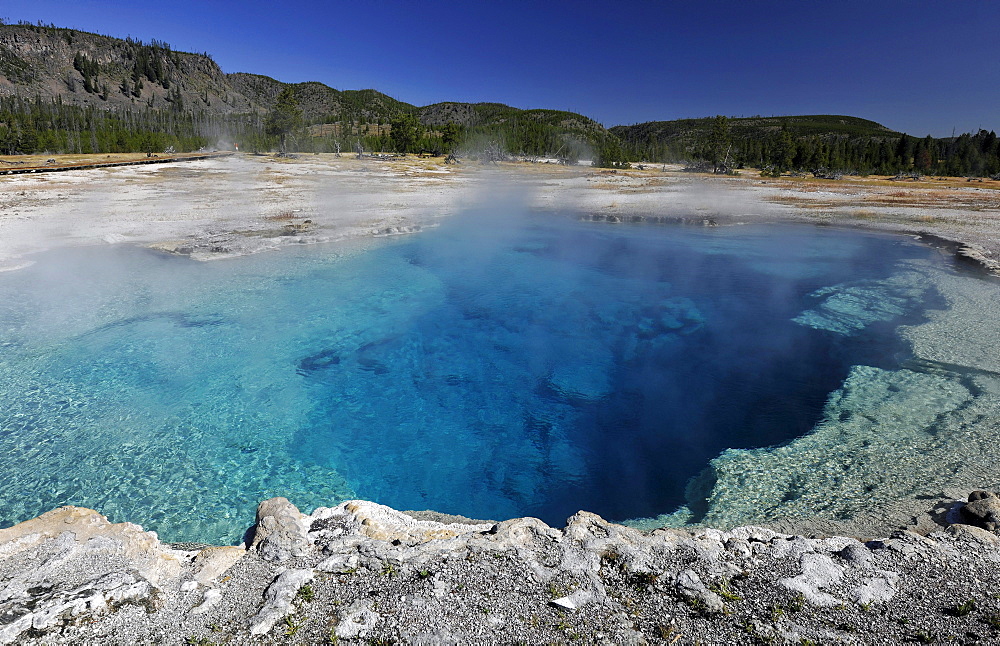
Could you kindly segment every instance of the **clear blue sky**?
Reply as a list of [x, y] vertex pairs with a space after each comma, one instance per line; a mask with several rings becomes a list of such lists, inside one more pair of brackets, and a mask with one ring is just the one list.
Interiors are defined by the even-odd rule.
[[800, 0], [793, 2], [723, 2], [710, 0], [607, 2], [537, 0], [504, 2], [381, 1], [173, 0], [0, 0], [0, 18], [37, 21], [122, 37], [163, 40], [182, 51], [210, 52], [225, 72], [247, 71], [291, 82], [318, 80], [338, 89], [374, 88], [417, 106], [442, 101], [496, 101], [524, 108], [539, 107], [577, 111], [608, 125], [715, 115], [845, 114], [871, 119], [917, 136], [1000, 128], [1000, 2], [949, 0], [876, 1]]

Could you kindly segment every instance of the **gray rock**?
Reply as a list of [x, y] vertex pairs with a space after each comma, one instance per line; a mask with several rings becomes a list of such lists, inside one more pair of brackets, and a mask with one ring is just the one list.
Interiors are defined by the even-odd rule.
[[701, 603], [710, 612], [722, 612], [724, 608], [724, 603], [721, 597], [717, 594], [709, 589], [701, 580], [698, 574], [690, 569], [686, 569], [679, 574], [677, 579], [676, 586], [677, 592], [690, 601]]
[[962, 517], [970, 524], [993, 532], [1000, 527], [1000, 498], [996, 493], [983, 491], [973, 491], [969, 497], [969, 502], [959, 510]]
[[194, 560], [194, 567], [198, 570], [195, 576], [195, 581], [199, 584], [206, 586], [211, 585], [227, 572], [235, 563], [245, 556], [246, 550], [241, 547], [226, 546], [222, 547], [211, 546], [205, 548], [198, 552]]
[[954, 524], [947, 528], [947, 533], [961, 540], [975, 542], [987, 547], [995, 548], [1000, 545], [1000, 536], [974, 525]]
[[850, 545], [835, 553], [841, 558], [856, 567], [864, 567], [871, 563], [872, 559], [872, 552], [864, 545], [859, 543]]
[[549, 602], [552, 606], [565, 610], [574, 611], [577, 609], [577, 606], [573, 600], [569, 596], [561, 597], [560, 598], [554, 599]]
[[882, 571], [882, 576], [866, 578], [863, 584], [857, 587], [848, 594], [849, 598], [860, 605], [869, 605], [875, 603], [884, 603], [890, 601], [899, 591], [898, 586], [899, 576], [896, 572]]
[[729, 533], [736, 538], [741, 538], [750, 542], [766, 543], [781, 535], [774, 531], [766, 528], [753, 526], [736, 527]]
[[205, 613], [217, 604], [222, 599], [222, 593], [219, 589], [211, 588], [205, 591], [203, 598], [202, 603], [188, 611], [192, 615], [197, 615]]
[[734, 555], [743, 559], [750, 559], [753, 555], [753, 551], [750, 542], [744, 538], [734, 537], [727, 540], [724, 545], [726, 551]]
[[550, 604], [556, 607], [572, 611], [579, 609], [595, 601], [598, 596], [593, 591], [580, 589], [574, 592], [570, 595], [551, 600]]
[[303, 514], [285, 498], [277, 497], [262, 502], [258, 505], [256, 530], [250, 549], [256, 549], [263, 559], [275, 562], [283, 562], [295, 557], [303, 556], [309, 553], [312, 546], [308, 536], [309, 527]]
[[778, 584], [787, 589], [802, 594], [806, 601], [813, 605], [827, 607], [838, 605], [842, 602], [836, 597], [821, 590], [840, 582], [844, 575], [844, 568], [836, 564], [827, 554], [806, 553], [801, 556], [800, 561], [802, 573], [794, 577], [779, 579]]
[[155, 535], [129, 523], [113, 524], [95, 511], [74, 507], [62, 507], [10, 528], [0, 529], [0, 644], [22, 641], [25, 631], [43, 632], [104, 615], [125, 604], [137, 604], [153, 612], [161, 603], [161, 585], [168, 582], [179, 586], [183, 567], [189, 553], [173, 550], [161, 544]]
[[401, 632], [402, 643], [409, 644], [413, 646], [459, 646], [469, 643], [468, 637], [464, 635], [457, 635], [447, 630], [443, 629], [433, 632], [424, 632], [415, 634], [411, 634], [403, 628]]
[[770, 547], [769, 552], [773, 557], [781, 559], [790, 558], [798, 559], [805, 554], [815, 552], [816, 548], [813, 542], [801, 536], [784, 536], [780, 535], [771, 539], [769, 543]]
[[371, 602], [362, 600], [352, 604], [338, 614], [340, 620], [335, 629], [336, 636], [341, 639], [348, 639], [365, 638], [378, 622], [379, 615], [373, 610]]
[[335, 573], [347, 573], [357, 568], [359, 564], [359, 558], [357, 554], [336, 554], [325, 559], [316, 565], [315, 569], [320, 572]]
[[127, 602], [140, 603], [153, 600], [154, 590], [150, 583], [125, 572], [113, 572], [70, 589], [52, 586], [44, 592], [36, 588], [25, 589], [17, 582], [13, 582], [0, 592], [0, 616], [4, 625], [0, 626], [0, 644], [7, 644], [19, 641], [22, 634], [29, 631], [45, 631], [72, 623], [87, 615], [98, 615], [110, 612], [112, 608]]
[[250, 619], [249, 628], [251, 635], [260, 635], [268, 633], [273, 627], [276, 622], [282, 619], [292, 611], [294, 599], [301, 587], [313, 580], [314, 572], [308, 569], [287, 569], [280, 573], [266, 590], [264, 597], [264, 603], [254, 617]]

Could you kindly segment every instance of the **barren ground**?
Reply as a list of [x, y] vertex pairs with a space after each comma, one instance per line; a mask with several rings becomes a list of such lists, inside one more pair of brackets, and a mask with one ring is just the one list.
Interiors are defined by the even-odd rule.
[[[513, 207], [583, 213], [595, 219], [615, 221], [644, 217], [712, 224], [789, 220], [931, 235], [970, 246], [987, 265], [1000, 254], [1000, 182], [946, 177], [903, 182], [880, 177], [822, 180], [810, 178], [762, 178], [754, 171], [741, 171], [741, 176], [721, 177], [685, 173], [671, 165], [616, 171], [535, 163], [446, 165], [441, 158], [380, 161], [330, 155], [302, 155], [294, 159], [241, 155], [222, 159], [0, 177], [0, 268], [13, 269], [29, 261], [31, 253], [59, 246], [126, 243], [141, 244], [208, 259], [255, 252], [293, 242], [319, 242], [364, 236], [406, 233], [435, 225], [441, 218], [502, 200]], [[63, 156], [54, 165], [108, 160], [106, 156]], [[45, 165], [46, 156], [0, 158], [2, 167], [18, 161]], [[115, 154], [110, 162], [145, 157]]]

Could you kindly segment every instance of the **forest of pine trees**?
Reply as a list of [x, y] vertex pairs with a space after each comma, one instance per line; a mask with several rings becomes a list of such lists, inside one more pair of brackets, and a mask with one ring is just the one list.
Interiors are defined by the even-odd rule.
[[981, 130], [977, 133], [938, 139], [932, 137], [916, 138], [903, 133], [828, 134], [803, 134], [786, 125], [777, 130], [760, 128], [728, 133], [724, 144], [718, 140], [718, 116], [712, 128], [697, 129], [693, 137], [640, 135], [630, 140], [629, 135], [636, 134], [628, 128], [615, 128], [625, 140], [622, 144], [629, 159], [659, 162], [703, 161], [715, 164], [723, 147], [731, 168], [753, 167], [772, 170], [776, 172], [825, 170], [845, 174], [876, 175], [893, 175], [901, 173], [979, 177], [1000, 175], [1000, 144], [994, 131]]
[[160, 152], [170, 146], [179, 151], [190, 151], [214, 144], [221, 138], [256, 133], [261, 129], [259, 120], [246, 116], [235, 117], [209, 113], [182, 113], [171, 110], [111, 110], [65, 105], [61, 101], [27, 100], [16, 97], [2, 97], [0, 101], [0, 154], [67, 153]]
[[[175, 101], [170, 110], [143, 108], [112, 110], [66, 105], [58, 101], [0, 97], [0, 154], [61, 153], [159, 152], [170, 146], [181, 152], [234, 141], [247, 151], [266, 151], [279, 149], [283, 138], [286, 150], [301, 152], [354, 151], [359, 147], [367, 151], [448, 153], [457, 148], [476, 145], [480, 142], [496, 142], [509, 154], [537, 156], [558, 154], [570, 159], [586, 156], [590, 149], [583, 137], [574, 136], [555, 126], [530, 120], [466, 127], [451, 123], [435, 126], [417, 125], [401, 151], [391, 135], [390, 118], [368, 120], [362, 117], [345, 116], [325, 130], [301, 126], [292, 131], [282, 127], [274, 127], [272, 115], [245, 114], [227, 115], [203, 111], [187, 111]], [[79, 67], [91, 71], [89, 60], [80, 55]], [[127, 79], [121, 89], [132, 88], [132, 79]], [[88, 71], [83, 78], [96, 75]]]
[[[623, 137], [606, 131], [571, 129], [535, 118], [511, 117], [470, 126], [449, 123], [431, 126], [415, 123], [407, 138], [392, 138], [391, 122], [406, 112], [397, 111], [395, 117], [365, 118], [362, 107], [348, 105], [343, 114], [330, 115], [314, 124], [295, 123], [295, 130], [275, 129], [269, 115], [217, 113], [184, 109], [178, 96], [169, 109], [137, 108], [112, 110], [65, 105], [59, 100], [0, 98], [0, 154], [63, 153], [158, 152], [170, 147], [183, 152], [235, 141], [246, 151], [267, 151], [281, 148], [298, 152], [381, 151], [446, 153], [455, 150], [472, 151], [493, 144], [511, 155], [559, 157], [571, 161], [591, 157], [598, 166], [624, 166], [631, 162], [705, 161], [713, 166], [766, 168], [774, 172], [826, 170], [847, 174], [891, 175], [901, 173], [980, 177], [1000, 175], [1000, 142], [993, 130], [939, 139], [888, 132], [872, 134], [803, 134], [790, 128], [729, 131], [724, 117], [686, 137], [629, 139], [627, 129], [615, 128]], [[170, 81], [155, 62], [171, 52], [165, 45], [158, 43], [139, 48], [132, 77], [123, 79], [120, 92], [132, 91], [145, 80], [170, 88]], [[73, 61], [89, 93], [108, 93], [107, 86], [96, 87], [98, 64], [81, 54]]]

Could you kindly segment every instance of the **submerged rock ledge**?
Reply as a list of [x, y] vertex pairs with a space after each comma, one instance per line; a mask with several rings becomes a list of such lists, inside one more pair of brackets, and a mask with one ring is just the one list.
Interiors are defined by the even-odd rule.
[[[113, 524], [94, 510], [65, 506], [0, 532], [0, 643], [161, 643], [342, 643], [485, 644], [570, 642], [595, 643], [895, 643], [903, 641], [995, 642], [1000, 634], [1000, 606], [993, 583], [1000, 572], [1000, 537], [977, 526], [958, 524], [925, 536], [907, 530], [866, 543], [850, 537], [802, 537], [756, 527], [740, 527], [730, 531], [658, 529], [648, 533], [604, 521], [594, 514], [578, 512], [559, 530], [530, 517], [492, 523], [425, 521], [372, 502], [352, 501], [304, 515], [283, 497], [260, 503], [256, 523], [243, 546], [225, 547], [167, 544], [132, 523]], [[996, 528], [1000, 500], [993, 494], [974, 492], [962, 518]]]

